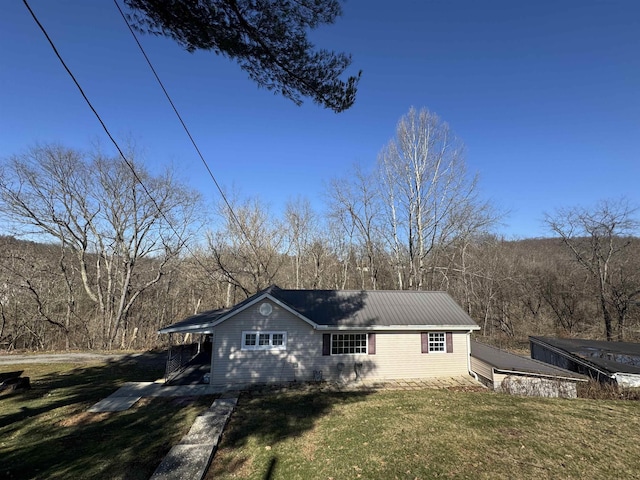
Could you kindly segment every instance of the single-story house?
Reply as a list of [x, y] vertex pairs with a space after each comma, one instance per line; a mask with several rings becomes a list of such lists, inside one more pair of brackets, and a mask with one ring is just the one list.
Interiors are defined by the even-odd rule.
[[210, 384], [231, 386], [248, 384], [322, 380], [347, 382], [356, 380], [371, 381], [470, 375], [470, 333], [480, 328], [446, 292], [422, 291], [289, 290], [271, 286], [230, 308], [198, 314], [160, 330], [163, 334], [182, 333], [207, 334], [211, 339], [211, 357]]
[[540, 361], [585, 375], [601, 382], [612, 383], [627, 387], [640, 387], [640, 344], [625, 342], [613, 342], [572, 338], [550, 338], [529, 336], [531, 357]]
[[552, 365], [504, 351], [494, 347], [472, 340], [471, 345], [471, 368], [482, 383], [495, 390], [513, 394], [535, 396], [573, 398], [577, 397], [577, 382], [587, 382], [587, 377]]

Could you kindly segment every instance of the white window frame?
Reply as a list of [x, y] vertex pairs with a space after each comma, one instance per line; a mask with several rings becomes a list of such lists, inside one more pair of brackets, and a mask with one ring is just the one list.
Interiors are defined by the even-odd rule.
[[428, 353], [447, 353], [446, 336], [446, 332], [428, 332]]
[[[267, 331], [253, 330], [251, 331], [242, 331], [241, 346], [241, 350], [286, 350], [287, 340], [287, 335], [286, 331]], [[255, 335], [255, 345], [247, 345], [247, 335]], [[278, 345], [274, 345], [274, 336], [281, 335], [282, 337], [282, 344]]]
[[[368, 333], [332, 333], [331, 336], [330, 355], [368, 355]], [[350, 341], [347, 337], [354, 337], [353, 340], [354, 344], [353, 347], [344, 344], [345, 341]], [[351, 350], [352, 347], [354, 352], [338, 352], [337, 350], [341, 349], [343, 350], [347, 349]], [[355, 344], [359, 341], [360, 342], [364, 341], [364, 346]], [[364, 348], [364, 351], [354, 351], [362, 348]], [[343, 342], [341, 346], [337, 342]], [[334, 354], [334, 346], [336, 351]]]

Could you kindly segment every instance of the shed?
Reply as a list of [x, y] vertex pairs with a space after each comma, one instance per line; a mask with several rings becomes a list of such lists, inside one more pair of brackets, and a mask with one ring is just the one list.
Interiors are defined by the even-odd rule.
[[471, 366], [472, 370], [484, 384], [495, 390], [513, 394], [537, 396], [575, 398], [577, 394], [576, 382], [586, 382], [587, 378], [582, 375], [538, 361], [513, 354], [479, 342], [471, 340]]
[[640, 387], [640, 343], [614, 342], [573, 338], [559, 338], [537, 337], [529, 336], [531, 357], [540, 361], [576, 372], [605, 383], [613, 383], [626, 387]]

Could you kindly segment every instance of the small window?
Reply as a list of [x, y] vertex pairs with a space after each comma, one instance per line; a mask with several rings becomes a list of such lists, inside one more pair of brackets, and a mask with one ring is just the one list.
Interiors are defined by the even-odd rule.
[[243, 347], [246, 346], [255, 346], [256, 344], [256, 334], [254, 333], [245, 333], [244, 336], [244, 340]]
[[331, 355], [348, 354], [367, 354], [367, 334], [332, 334], [331, 341]]
[[444, 332], [430, 332], [428, 338], [428, 346], [429, 352], [446, 352], [446, 340]]
[[266, 331], [262, 332], [252, 331], [242, 332], [242, 350], [282, 350], [286, 349], [286, 332], [276, 332]]

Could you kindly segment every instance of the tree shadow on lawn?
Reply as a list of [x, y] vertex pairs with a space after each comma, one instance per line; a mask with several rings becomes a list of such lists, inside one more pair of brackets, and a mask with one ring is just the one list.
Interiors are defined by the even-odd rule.
[[[125, 357], [100, 365], [92, 365], [65, 370], [39, 375], [34, 375], [33, 389], [0, 396], [0, 455], [3, 459], [0, 465], [0, 478], [148, 478], [167, 451], [186, 433], [196, 415], [208, 407], [214, 397], [180, 398], [141, 399], [133, 408], [123, 412], [91, 414], [86, 410], [96, 402], [109, 395], [127, 381], [153, 381], [164, 373], [162, 365], [154, 366], [147, 362], [137, 363], [135, 357]], [[30, 366], [24, 366], [28, 376]]]
[[[220, 447], [221, 451], [239, 451], [253, 439], [260, 445], [265, 445], [269, 450], [280, 441], [300, 437], [306, 432], [313, 429], [318, 419], [330, 413], [337, 406], [363, 401], [373, 392], [368, 390], [348, 391], [322, 391], [317, 388], [303, 388], [282, 392], [265, 394], [246, 392], [240, 396], [239, 403], [226, 428]], [[241, 470], [248, 458], [244, 456], [228, 455], [217, 455], [206, 478], [217, 478], [218, 474]], [[275, 466], [276, 458], [271, 455], [264, 478], [269, 478]]]
[[[98, 365], [92, 364], [81, 366], [68, 370], [66, 364], [60, 364], [60, 370], [38, 376], [39, 364], [28, 364], [21, 367], [27, 376], [35, 376], [31, 381], [31, 390], [19, 390], [0, 396], [0, 429], [29, 417], [34, 417], [64, 406], [81, 403], [95, 403], [113, 393], [125, 383], [132, 381], [153, 381], [162, 376], [165, 368], [160, 362], [156, 353], [150, 352], [140, 355], [129, 355]], [[48, 371], [55, 370], [57, 366], [49, 366]]]

